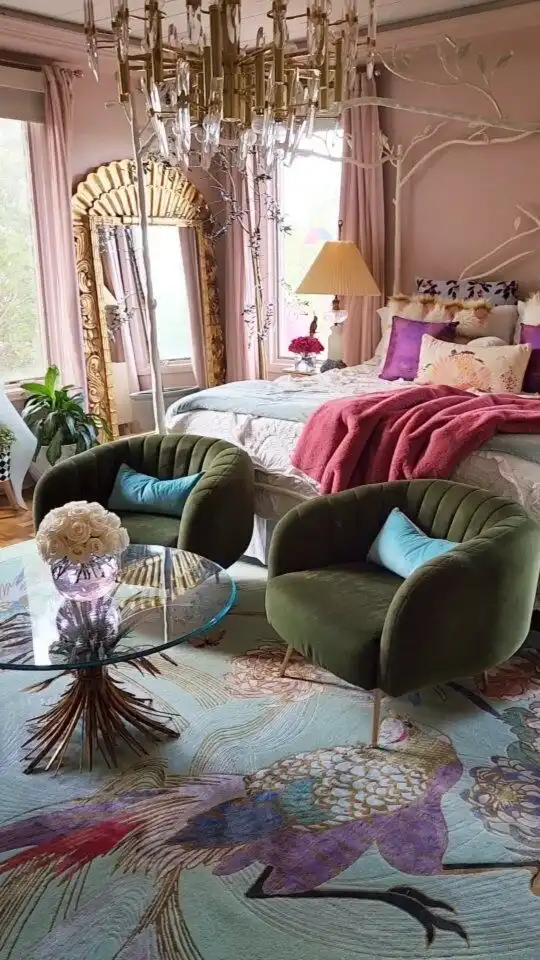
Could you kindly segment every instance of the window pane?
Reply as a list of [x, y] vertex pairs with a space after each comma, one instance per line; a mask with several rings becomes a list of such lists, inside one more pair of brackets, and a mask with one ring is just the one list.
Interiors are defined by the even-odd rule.
[[192, 354], [188, 298], [180, 242], [179, 228], [173, 225], [157, 225], [150, 225], [149, 233], [150, 256], [154, 294], [157, 304], [158, 343], [161, 360], [189, 359]]
[[289, 235], [280, 234], [278, 259], [281, 269], [281, 280], [279, 294], [279, 356], [287, 356], [289, 342], [294, 336], [306, 335], [314, 312], [318, 318], [318, 334], [325, 348], [330, 325], [323, 315], [330, 312], [332, 296], [297, 296], [294, 292], [326, 241], [338, 238], [339, 203], [342, 165], [329, 157], [341, 158], [343, 151], [343, 137], [341, 132], [325, 131], [301, 142], [300, 148], [318, 154], [311, 156], [298, 156], [290, 167], [281, 167], [280, 196], [280, 210], [292, 230]]
[[9, 381], [44, 375], [45, 365], [41, 334], [33, 218], [32, 189], [26, 137], [26, 125], [20, 121], [0, 119], [0, 380]]

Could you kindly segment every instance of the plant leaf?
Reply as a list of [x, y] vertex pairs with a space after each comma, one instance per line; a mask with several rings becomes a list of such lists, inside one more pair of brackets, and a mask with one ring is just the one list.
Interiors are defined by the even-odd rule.
[[60, 428], [54, 435], [47, 448], [46, 457], [51, 466], [54, 466], [60, 458], [61, 454], [63, 436]]
[[457, 45], [455, 41], [449, 36], [445, 34], [445, 39], [448, 44], [455, 50], [457, 49]]
[[51, 365], [48, 369], [45, 376], [44, 380], [44, 384], [48, 394], [51, 398], [54, 394], [56, 386], [60, 376], [59, 368], [55, 365]]
[[43, 384], [35, 382], [25, 382], [21, 384], [21, 388], [26, 391], [32, 394], [38, 394], [44, 397], [49, 397], [49, 392]]
[[459, 46], [457, 50], [457, 54], [459, 61], [465, 58], [469, 52], [472, 43], [468, 42]]
[[483, 77], [484, 75], [485, 77], [486, 67], [485, 60], [483, 55], [484, 54], [480, 53], [477, 56], [477, 65], [479, 70]]
[[516, 233], [519, 229], [521, 224], [521, 216], [517, 216], [514, 221], [513, 226], [514, 226], [514, 230]]
[[498, 59], [495, 65], [495, 68], [499, 68], [509, 63], [511, 59], [515, 56], [513, 51], [509, 51], [506, 53], [501, 55]]

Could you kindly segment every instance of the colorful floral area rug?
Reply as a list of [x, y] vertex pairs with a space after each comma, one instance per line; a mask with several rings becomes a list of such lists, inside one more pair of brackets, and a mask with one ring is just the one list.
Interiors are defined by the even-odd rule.
[[297, 658], [290, 664], [291, 679], [279, 679], [278, 668], [284, 649], [265, 621], [263, 572], [243, 563], [236, 568], [240, 594], [236, 608], [213, 633], [175, 650], [176, 666], [156, 656], [161, 675], [154, 679], [122, 667], [125, 681], [175, 715], [181, 738], [155, 748], [142, 760], [127, 754], [120, 769], [111, 771], [99, 760], [91, 773], [79, 772], [75, 749], [59, 774], [23, 774], [20, 760], [26, 720], [59, 696], [62, 680], [41, 694], [24, 692], [25, 677], [19, 673], [0, 673], [0, 960], [286, 960], [392, 960], [398, 958], [539, 960], [540, 944], [540, 655], [531, 647], [491, 674], [485, 691], [479, 681], [467, 680], [385, 704], [380, 750], [369, 748], [372, 698]]

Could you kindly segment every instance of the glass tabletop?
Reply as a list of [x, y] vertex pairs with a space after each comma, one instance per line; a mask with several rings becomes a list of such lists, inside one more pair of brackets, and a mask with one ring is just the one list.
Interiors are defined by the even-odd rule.
[[0, 562], [0, 669], [39, 670], [78, 669], [115, 663], [145, 657], [209, 630], [223, 618], [234, 603], [236, 590], [234, 582], [220, 566], [195, 554], [172, 548], [153, 546], [130, 545], [122, 556], [116, 583], [110, 594], [91, 603], [65, 599], [55, 588], [49, 567], [39, 557], [37, 552]]

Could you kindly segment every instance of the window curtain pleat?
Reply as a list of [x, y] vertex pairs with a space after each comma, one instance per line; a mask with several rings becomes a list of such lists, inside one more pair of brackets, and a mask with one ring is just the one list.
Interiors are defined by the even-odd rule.
[[63, 382], [75, 385], [87, 396], [87, 385], [84, 357], [84, 350], [71, 212], [71, 153], [73, 118], [73, 75], [71, 71], [55, 66], [45, 66], [43, 70], [45, 85], [45, 124], [29, 124], [30, 161], [32, 171], [38, 257], [42, 297], [43, 325], [49, 362], [59, 367]]
[[192, 362], [197, 386], [203, 388], [208, 386], [208, 381], [206, 369], [202, 299], [200, 280], [199, 255], [197, 233], [193, 227], [179, 227], [180, 243], [189, 309], [189, 317], [183, 319], [184, 323], [187, 318], [190, 325], [192, 350]]
[[[379, 113], [377, 106], [355, 106], [344, 111], [345, 156], [370, 166], [365, 168], [344, 161], [340, 197], [340, 219], [343, 223], [341, 238], [356, 243], [380, 290], [384, 294], [385, 234], [383, 176], [383, 166], [377, 162], [380, 155], [380, 136]], [[381, 297], [355, 297], [347, 304], [348, 314], [343, 330], [343, 359], [349, 366], [360, 363], [372, 357], [380, 338], [380, 322], [376, 312], [381, 303]], [[369, 81], [363, 73], [357, 80], [357, 88], [354, 95], [376, 96], [375, 80]]]

